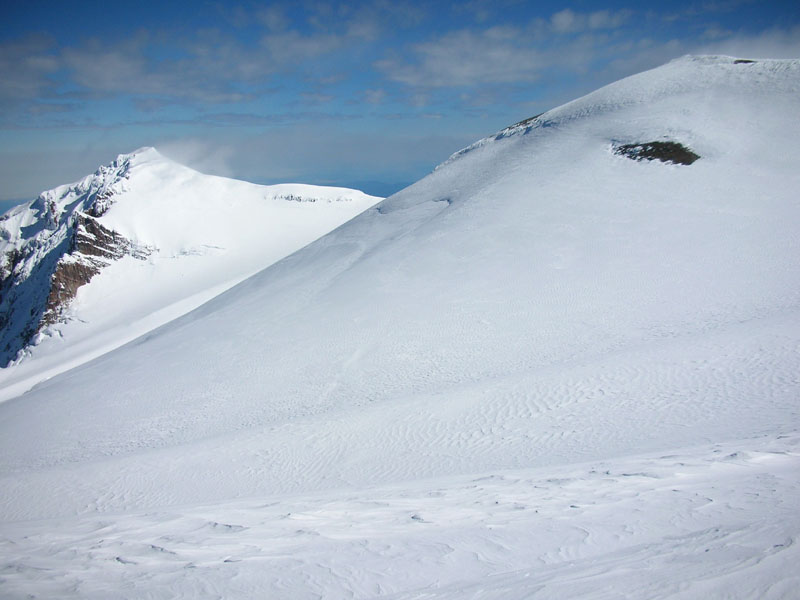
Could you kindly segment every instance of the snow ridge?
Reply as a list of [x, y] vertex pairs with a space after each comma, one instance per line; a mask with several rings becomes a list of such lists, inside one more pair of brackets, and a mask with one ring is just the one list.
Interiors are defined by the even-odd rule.
[[787, 72], [800, 72], [800, 59], [760, 59], [756, 60], [720, 55], [686, 55], [656, 69], [633, 75], [603, 87], [583, 97], [509, 126], [454, 153], [435, 169], [439, 169], [467, 154], [484, 146], [511, 137], [528, 134], [540, 129], [561, 126], [571, 121], [618, 110], [627, 106], [641, 105], [673, 94], [710, 89], [724, 85], [731, 87], [742, 86], [749, 88], [767, 85], [772, 89], [785, 92], [800, 91], [795, 78], [787, 77]]

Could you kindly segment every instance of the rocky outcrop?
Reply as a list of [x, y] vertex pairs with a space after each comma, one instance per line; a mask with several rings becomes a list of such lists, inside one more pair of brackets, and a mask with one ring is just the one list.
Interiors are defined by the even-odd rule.
[[64, 309], [75, 296], [79, 288], [90, 281], [92, 277], [99, 272], [100, 268], [91, 262], [76, 260], [71, 260], [62, 258], [57, 264], [55, 272], [51, 275], [49, 292], [46, 302], [45, 309], [36, 330], [41, 330], [44, 326], [52, 324], [58, 321]]
[[132, 256], [139, 259], [144, 259], [152, 252], [152, 248], [134, 244], [130, 240], [103, 226], [94, 218], [86, 214], [77, 214], [73, 236], [69, 252], [60, 258], [50, 279], [49, 290], [43, 314], [37, 332], [47, 325], [58, 322], [80, 287], [86, 284], [108, 264], [125, 256]]
[[686, 165], [690, 165], [701, 157], [678, 142], [668, 141], [654, 141], [652, 142], [620, 145], [614, 148], [614, 153], [637, 161], [646, 160], [650, 161], [654, 160], [658, 160], [662, 162]]
[[97, 257], [109, 260], [114, 260], [128, 255], [143, 259], [151, 253], [152, 249], [146, 246], [137, 245], [118, 233], [101, 225], [98, 220], [86, 214], [77, 214], [73, 240], [70, 251], [71, 254], [77, 253], [87, 256]]

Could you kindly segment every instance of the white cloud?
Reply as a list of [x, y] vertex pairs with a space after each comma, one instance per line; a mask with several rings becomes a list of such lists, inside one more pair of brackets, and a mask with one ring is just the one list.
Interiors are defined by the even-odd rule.
[[287, 29], [289, 25], [289, 21], [282, 7], [273, 5], [257, 10], [255, 15], [257, 20], [265, 26], [269, 31], [279, 31]]
[[376, 105], [382, 103], [386, 96], [386, 91], [382, 89], [368, 89], [364, 91], [364, 99], [367, 103]]
[[289, 31], [276, 34], [270, 34], [262, 38], [260, 46], [266, 51], [265, 57], [274, 68], [282, 67], [318, 57], [341, 48], [347, 41], [345, 36], [334, 34], [325, 34], [303, 35], [296, 31]]
[[92, 92], [113, 95], [117, 94], [150, 95], [168, 98], [209, 102], [234, 102], [246, 99], [246, 95], [231, 86], [234, 81], [252, 81], [271, 72], [270, 64], [254, 57], [235, 44], [224, 40], [195, 40], [181, 48], [183, 57], [157, 61], [148, 58], [148, 47], [158, 42], [151, 36], [143, 34], [110, 46], [91, 41], [79, 47], [64, 49], [62, 55], [63, 63], [75, 83]]
[[589, 13], [580, 13], [567, 8], [552, 15], [550, 21], [552, 29], [557, 33], [574, 33], [589, 30], [610, 29], [614, 29], [623, 25], [630, 15], [629, 11], [623, 10], [614, 12], [607, 10], [601, 10]]
[[214, 143], [206, 139], [191, 137], [187, 137], [158, 143], [157, 148], [162, 154], [182, 164], [190, 166], [204, 173], [226, 176], [232, 176], [234, 172], [231, 165], [235, 155], [234, 147], [230, 145]]
[[151, 110], [170, 104], [189, 102], [206, 103], [229, 103], [252, 100], [273, 86], [277, 73], [305, 77], [307, 82], [320, 79], [319, 58], [331, 58], [378, 38], [381, 30], [379, 22], [364, 11], [351, 11], [347, 18], [330, 22], [325, 30], [302, 31], [287, 28], [292, 24], [280, 8], [269, 7], [250, 13], [251, 22], [263, 27], [260, 38], [253, 42], [242, 41], [230, 32], [223, 33], [218, 30], [201, 30], [190, 36], [177, 37], [165, 31], [141, 31], [129, 37], [113, 40], [81, 39], [75, 44], [59, 48], [48, 38], [36, 37], [0, 44], [0, 103], [7, 108], [13, 104], [24, 105], [36, 100], [50, 101], [57, 98], [59, 84], [76, 84], [80, 90], [70, 92], [94, 98], [132, 95], [137, 108]]
[[[242, 90], [248, 87], [263, 89], [273, 76], [279, 72], [297, 70], [305, 63], [344, 48], [353, 39], [344, 34], [324, 33], [309, 35], [290, 30], [265, 33], [256, 47], [248, 47], [237, 41], [213, 31], [198, 32], [193, 39], [166, 40], [163, 36], [143, 33], [111, 45], [93, 41], [62, 50], [61, 59], [74, 82], [91, 92], [110, 95], [127, 94], [156, 97], [163, 103], [166, 99], [212, 103], [238, 102], [255, 98], [254, 94]], [[169, 46], [171, 57], [153, 60], [151, 48]]]
[[467, 86], [535, 80], [542, 65], [540, 54], [525, 42], [519, 30], [507, 27], [495, 27], [477, 32], [467, 30], [450, 33], [436, 40], [415, 45], [412, 49], [417, 61], [409, 63], [396, 59], [387, 59], [375, 62], [375, 66], [393, 80], [417, 87]]
[[551, 20], [552, 28], [557, 32], [562, 33], [566, 33], [578, 30], [579, 28], [577, 23], [578, 15], [570, 9], [565, 9], [552, 15]]
[[[609, 37], [629, 19], [632, 13], [626, 10], [615, 11], [603, 10], [581, 13], [568, 8], [551, 15], [550, 21], [534, 18], [526, 27], [496, 26], [480, 30], [465, 30], [449, 32], [436, 39], [414, 45], [410, 49], [411, 58], [394, 57], [376, 61], [374, 66], [392, 80], [418, 88], [438, 88], [530, 83], [538, 79], [544, 69], [561, 68], [576, 72], [585, 72], [589, 65], [613, 45]], [[563, 36], [568, 33], [581, 35]]]
[[324, 104], [328, 103], [334, 100], [334, 96], [328, 94], [324, 94], [317, 92], [302, 92], [301, 96], [303, 99], [304, 103], [313, 105]]
[[630, 14], [628, 11], [622, 11], [612, 12], [608, 10], [602, 10], [588, 14], [588, 25], [590, 29], [613, 29], [622, 26], [628, 18]]
[[7, 42], [0, 45], [0, 99], [4, 103], [27, 100], [42, 94], [47, 90], [53, 87], [53, 80], [49, 77], [59, 69], [59, 61], [57, 56], [53, 54], [53, 43], [48, 38], [40, 36], [31, 36], [18, 41]]
[[787, 29], [774, 28], [755, 34], [734, 34], [726, 38], [696, 48], [693, 52], [700, 54], [722, 54], [754, 58], [800, 58], [800, 25]]

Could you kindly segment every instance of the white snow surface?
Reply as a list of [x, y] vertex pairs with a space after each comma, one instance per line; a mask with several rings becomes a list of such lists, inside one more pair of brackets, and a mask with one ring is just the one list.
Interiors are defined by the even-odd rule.
[[[0, 405], [0, 586], [5, 597], [156, 598], [797, 598], [800, 509], [800, 197], [800, 59], [736, 64], [731, 57], [687, 57], [614, 84], [545, 114], [534, 125], [511, 128], [458, 153], [431, 175], [178, 319]], [[690, 166], [631, 160], [613, 153], [615, 144], [679, 141], [702, 157]]]
[[[0, 254], [33, 238], [42, 247], [23, 267], [30, 268], [43, 253], [61, 243], [69, 233], [67, 222], [73, 213], [90, 204], [96, 194], [110, 207], [97, 221], [152, 253], [144, 261], [128, 256], [113, 262], [79, 290], [63, 321], [50, 326], [38, 335], [37, 345], [27, 348], [11, 366], [0, 370], [0, 401], [16, 396], [42, 380], [90, 360], [192, 310], [213, 297], [342, 224], [380, 200], [356, 190], [300, 184], [259, 185], [200, 173], [164, 157], [155, 148], [142, 148], [118, 159], [78, 182], [42, 193], [37, 202], [10, 210], [2, 224]], [[52, 203], [58, 226], [36, 228], [39, 204]], [[41, 229], [33, 236], [23, 234], [31, 229]]]

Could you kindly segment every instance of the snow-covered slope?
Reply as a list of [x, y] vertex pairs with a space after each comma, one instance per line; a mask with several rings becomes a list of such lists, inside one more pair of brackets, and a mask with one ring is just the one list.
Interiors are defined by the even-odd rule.
[[145, 148], [121, 157], [83, 180], [42, 193], [36, 201], [11, 210], [0, 220], [0, 266], [3, 280], [0, 337], [0, 362], [13, 364], [0, 372], [0, 400], [17, 395], [42, 379], [102, 354], [192, 309], [231, 286], [340, 225], [379, 200], [355, 190], [297, 184], [265, 186], [201, 174], [165, 158], [152, 148]]
[[[800, 60], [742, 62], [726, 57], [688, 57], [614, 84], [485, 140], [455, 155], [431, 175], [299, 251], [158, 330], [0, 406], [0, 516], [4, 521], [5, 585], [19, 597], [28, 591], [85, 597], [138, 596], [475, 598], [742, 597], [789, 598], [796, 588], [800, 502], [796, 474], [800, 469], [800, 235], [800, 169]], [[654, 142], [677, 143], [701, 157], [690, 165], [643, 160], [618, 150]]]

